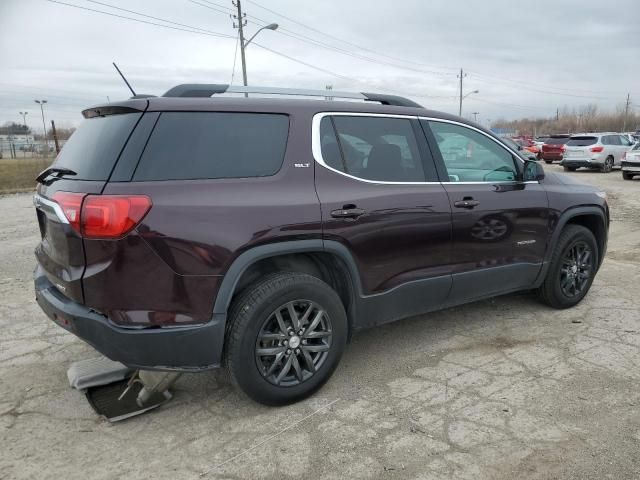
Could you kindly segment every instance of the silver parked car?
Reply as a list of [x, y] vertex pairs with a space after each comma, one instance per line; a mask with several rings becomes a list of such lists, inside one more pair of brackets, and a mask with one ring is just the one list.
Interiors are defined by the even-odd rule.
[[627, 152], [625, 157], [622, 162], [622, 175], [625, 180], [630, 180], [636, 175], [640, 176], [640, 143], [637, 143], [631, 150]]
[[562, 163], [565, 170], [573, 171], [580, 167], [595, 168], [605, 173], [610, 172], [614, 166], [621, 166], [624, 155], [631, 149], [632, 144], [626, 136], [615, 133], [594, 133], [588, 134], [575, 135], [570, 138], [565, 147]]

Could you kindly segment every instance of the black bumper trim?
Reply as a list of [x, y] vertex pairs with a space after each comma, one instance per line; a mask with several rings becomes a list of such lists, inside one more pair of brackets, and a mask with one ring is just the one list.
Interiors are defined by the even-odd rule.
[[132, 329], [117, 327], [106, 317], [85, 306], [68, 299], [37, 269], [34, 277], [36, 299], [43, 311], [57, 324], [94, 347], [99, 352], [112, 360], [120, 362], [132, 368], [160, 370], [197, 371], [219, 367], [221, 363], [223, 349], [226, 314], [215, 314], [211, 321], [202, 325], [178, 327]]

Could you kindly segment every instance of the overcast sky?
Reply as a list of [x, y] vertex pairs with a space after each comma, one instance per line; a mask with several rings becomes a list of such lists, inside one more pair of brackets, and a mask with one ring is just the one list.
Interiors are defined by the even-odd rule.
[[[427, 107], [457, 113], [458, 73], [461, 66], [465, 69], [464, 92], [480, 90], [464, 100], [463, 115], [479, 112], [478, 121], [554, 115], [557, 107], [597, 103], [600, 108], [611, 111], [624, 102], [629, 91], [636, 110], [640, 109], [640, 0], [537, 0], [525, 2], [512, 0], [317, 0], [243, 0], [248, 37], [265, 22], [278, 22], [279, 31], [262, 31], [247, 51], [249, 84], [323, 89], [329, 83], [335, 90], [374, 91], [407, 95]], [[0, 122], [21, 120], [19, 111], [28, 111], [27, 124], [42, 131], [42, 120], [34, 98], [48, 99], [45, 115], [62, 126], [76, 125], [81, 119], [80, 111], [88, 105], [129, 97], [129, 92], [110, 64], [116, 61], [138, 93], [160, 94], [178, 83], [230, 83], [238, 31], [231, 26], [231, 0], [60, 0], [66, 3], [177, 28], [169, 29], [41, 0], [0, 0]], [[238, 54], [234, 84], [241, 84], [242, 79]], [[154, 17], [139, 16], [107, 5]], [[261, 47], [295, 59], [286, 58]]]

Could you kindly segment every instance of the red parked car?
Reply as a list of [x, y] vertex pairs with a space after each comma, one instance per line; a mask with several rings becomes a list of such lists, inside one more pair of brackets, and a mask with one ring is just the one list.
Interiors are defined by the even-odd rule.
[[562, 161], [565, 148], [565, 144], [570, 140], [570, 135], [566, 134], [564, 135], [553, 135], [548, 138], [542, 146], [540, 157], [545, 163], [550, 164], [554, 161]]

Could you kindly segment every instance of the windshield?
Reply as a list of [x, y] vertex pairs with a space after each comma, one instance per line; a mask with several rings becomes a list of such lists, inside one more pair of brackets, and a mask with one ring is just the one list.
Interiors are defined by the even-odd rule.
[[567, 142], [567, 146], [588, 146], [597, 143], [597, 137], [589, 136], [583, 136], [579, 137], [573, 137]]
[[548, 138], [545, 143], [547, 144], [554, 145], [561, 145], [566, 144], [569, 139], [568, 137], [555, 137], [553, 138]]

